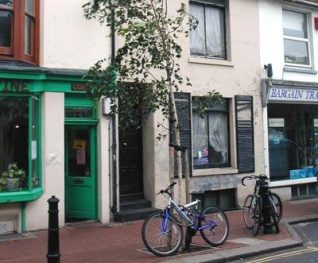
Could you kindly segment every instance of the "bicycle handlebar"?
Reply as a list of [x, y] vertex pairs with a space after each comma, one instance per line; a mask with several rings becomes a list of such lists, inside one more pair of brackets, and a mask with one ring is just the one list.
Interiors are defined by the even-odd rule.
[[244, 176], [241, 180], [242, 185], [245, 186], [246, 186], [244, 182], [246, 179], [251, 180], [252, 180], [252, 179], [265, 181], [269, 179], [268, 178], [265, 174], [260, 174], [259, 176], [255, 175]]
[[176, 183], [178, 182], [174, 181], [166, 188], [167, 189], [161, 190], [156, 194], [162, 194], [166, 193], [171, 196], [171, 193], [169, 191], [173, 188], [175, 184], [178, 184]]
[[169, 146], [174, 148], [176, 151], [180, 151], [185, 152], [183, 151], [187, 150], [187, 148], [188, 147], [174, 144], [169, 144]]

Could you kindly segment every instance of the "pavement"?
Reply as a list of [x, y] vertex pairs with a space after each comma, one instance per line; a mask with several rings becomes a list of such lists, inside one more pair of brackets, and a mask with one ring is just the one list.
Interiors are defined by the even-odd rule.
[[[278, 251], [303, 245], [303, 241], [293, 228], [292, 224], [301, 222], [318, 220], [318, 198], [283, 202], [283, 218], [279, 226], [280, 230], [279, 234], [264, 234], [262, 230], [256, 237], [245, 227], [242, 216], [242, 211], [240, 210], [226, 212], [230, 226], [230, 233], [226, 242], [221, 247], [209, 247], [198, 234], [193, 238], [191, 252], [183, 253], [168, 257], [158, 257], [148, 252], [142, 243], [141, 232], [142, 220], [124, 223], [101, 224], [96, 222], [78, 223], [63, 227], [59, 230], [61, 258], [60, 263], [99, 263], [103, 262], [122, 263], [138, 262], [143, 263], [161, 262], [166, 263], [183, 263], [226, 262], [270, 252]], [[47, 262], [47, 244], [48, 230], [42, 230], [0, 237], [0, 263], [40, 263]]]

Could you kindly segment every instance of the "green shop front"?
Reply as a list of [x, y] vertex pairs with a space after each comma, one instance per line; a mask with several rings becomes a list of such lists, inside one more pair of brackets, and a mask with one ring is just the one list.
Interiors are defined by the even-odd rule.
[[[39, 68], [18, 68], [8, 69], [0, 70], [0, 234], [47, 228], [47, 213], [48, 207], [47, 200], [53, 195], [59, 198], [60, 226], [69, 221], [88, 220], [107, 220], [107, 212], [103, 211], [103, 218], [101, 218], [102, 203], [96, 200], [104, 200], [107, 208], [108, 197], [104, 193], [104, 197], [98, 196], [98, 186], [102, 184], [107, 187], [106, 179], [98, 176], [100, 169], [107, 169], [107, 155], [101, 164], [98, 154], [101, 150], [101, 142], [108, 141], [107, 128], [104, 132], [101, 127], [107, 127], [108, 119], [100, 114], [97, 107], [86, 95], [86, 86], [82, 78], [84, 71], [68, 71]], [[101, 138], [100, 134], [106, 138]]]
[[291, 198], [295, 199], [300, 198], [308, 198], [317, 196], [316, 179], [318, 170], [318, 87], [316, 83], [305, 83], [286, 81], [273, 81], [266, 92], [268, 141], [268, 162], [271, 186], [275, 187], [289, 187]]

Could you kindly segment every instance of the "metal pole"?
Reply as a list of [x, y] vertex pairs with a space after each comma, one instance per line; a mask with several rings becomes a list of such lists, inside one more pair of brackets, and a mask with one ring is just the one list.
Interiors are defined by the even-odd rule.
[[49, 220], [48, 225], [49, 223], [48, 234], [48, 248], [47, 259], [47, 263], [60, 263], [60, 257], [61, 255], [59, 249], [59, 233], [58, 214], [59, 210], [58, 209], [58, 205], [59, 199], [54, 196], [53, 196], [47, 201], [49, 204], [49, 211], [48, 209], [49, 216]]
[[264, 234], [268, 234], [273, 233], [271, 218], [270, 211], [269, 194], [268, 187], [268, 183], [266, 182], [261, 182], [261, 195], [263, 206], [262, 205], [263, 211], [262, 209], [263, 219], [262, 217], [263, 225], [263, 232]]
[[[188, 151], [186, 148], [182, 153], [183, 161], [184, 166], [185, 164], [185, 189], [186, 199], [186, 203], [189, 203], [190, 201], [190, 192], [189, 187], [190, 183], [189, 168]], [[193, 234], [193, 231], [190, 226], [188, 226], [186, 227], [185, 236], [185, 245], [184, 249], [185, 251], [189, 251], [191, 250], [191, 246]]]

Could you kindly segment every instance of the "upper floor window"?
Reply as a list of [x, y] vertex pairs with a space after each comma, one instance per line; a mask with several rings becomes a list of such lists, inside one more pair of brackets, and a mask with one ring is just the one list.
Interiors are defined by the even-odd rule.
[[10, 60], [21, 61], [34, 64], [38, 63], [38, 38], [39, 24], [38, 20], [39, 16], [39, 0], [0, 0], [0, 60]]
[[225, 33], [226, 29], [225, 22], [225, 9], [226, 7], [225, 0], [195, 0], [190, 2], [190, 13], [199, 21], [197, 28], [191, 32], [190, 39], [190, 49], [191, 55], [196, 55], [200, 56], [217, 58], [222, 59], [226, 59], [226, 52]]
[[284, 46], [284, 60], [287, 65], [296, 66], [303, 66], [307, 67], [311, 66], [310, 49], [310, 42], [308, 26], [308, 15], [305, 13], [287, 10], [283, 10], [283, 24]]
[[211, 105], [210, 109], [202, 116], [195, 111], [196, 106], [194, 101], [193, 108], [194, 106], [193, 117], [193, 164], [195, 168], [222, 167], [226, 167], [230, 166], [230, 155], [229, 151], [230, 147], [229, 138], [229, 119], [228, 102], [226, 101], [223, 103]]

